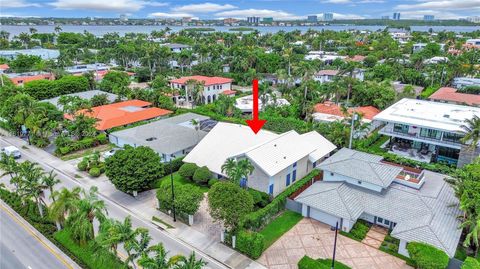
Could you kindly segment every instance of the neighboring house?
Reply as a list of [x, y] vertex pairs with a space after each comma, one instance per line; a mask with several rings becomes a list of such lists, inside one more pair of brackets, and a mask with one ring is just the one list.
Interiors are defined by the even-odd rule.
[[187, 163], [194, 163], [200, 166], [206, 166], [218, 178], [227, 177], [220, 167], [229, 159], [248, 159], [255, 168], [252, 174], [248, 178], [248, 187], [276, 196], [297, 180], [308, 174], [322, 160], [337, 147], [315, 131], [303, 134], [292, 131], [281, 134], [276, 134], [262, 129], [257, 135], [247, 126], [243, 125], [219, 122], [191, 152], [182, 160]]
[[[172, 113], [173, 112], [168, 110], [152, 107], [150, 102], [139, 100], [130, 100], [128, 101], [121, 102], [95, 107], [88, 109], [83, 109], [77, 112], [77, 114], [83, 114], [89, 117], [96, 118], [97, 122], [95, 128], [100, 131], [105, 131], [115, 127], [125, 126], [133, 123], [164, 117]], [[72, 121], [73, 116], [65, 113], [64, 118]]]
[[11, 60], [15, 59], [18, 55], [22, 55], [37, 56], [41, 58], [43, 60], [50, 60], [58, 58], [60, 54], [59, 50], [46, 49], [40, 48], [35, 48], [33, 49], [9, 50], [0, 50], [0, 56], [1, 58], [5, 58]]
[[102, 63], [97, 63], [95, 64], [87, 64], [71, 66], [65, 68], [64, 70], [68, 73], [73, 75], [80, 74], [84, 74], [90, 72], [94, 72], [110, 70], [110, 66], [107, 65]]
[[[252, 113], [253, 105], [253, 95], [249, 95], [236, 99], [235, 107], [239, 109], [244, 113]], [[280, 98], [273, 98], [268, 93], [265, 97], [267, 105], [276, 106], [286, 106], [291, 104], [286, 99]], [[262, 101], [262, 97], [259, 97], [259, 110], [263, 110], [265, 106]]]
[[9, 65], [7, 64], [0, 64], [0, 73], [2, 73], [7, 70], [9, 69]]
[[[314, 75], [314, 80], [321, 83], [326, 83], [334, 81], [335, 77], [336, 77], [340, 74], [340, 70], [321, 70]], [[360, 69], [355, 69], [352, 74], [354, 78], [359, 80], [362, 81], [364, 80], [364, 70]], [[343, 74], [344, 78], [350, 76], [350, 72], [349, 74], [348, 72]]]
[[168, 43], [164, 44], [160, 44], [163, 46], [168, 47], [171, 51], [171, 52], [175, 53], [179, 53], [183, 51], [184, 50], [192, 50], [192, 46], [183, 44], [171, 43]]
[[206, 104], [211, 103], [218, 99], [219, 95], [226, 91], [227, 95], [232, 89], [232, 84], [233, 80], [229, 78], [219, 77], [195, 76], [190, 76], [186, 77], [182, 77], [178, 79], [170, 80], [170, 84], [172, 89], [176, 89], [180, 91], [180, 96], [176, 96], [175, 100], [177, 104], [182, 101], [186, 101], [190, 102], [194, 99], [191, 93], [192, 89], [187, 88], [187, 81], [193, 80], [204, 84], [203, 98], [203, 103]]
[[[109, 102], [112, 103], [116, 100], [118, 96], [115, 94], [110, 93], [98, 90], [89, 90], [91, 91], [87, 91], [69, 94], [63, 95], [66, 96], [76, 96], [82, 99], [86, 99], [89, 100], [93, 98], [94, 96], [103, 94], [106, 95]], [[42, 102], [48, 102], [54, 105], [61, 111], [63, 110], [63, 106], [62, 105], [58, 103], [60, 96], [49, 99], [42, 100]]]
[[413, 88], [413, 93], [415, 97], [418, 97], [424, 89], [424, 87], [407, 84], [404, 84], [399, 81], [395, 81], [391, 83], [394, 89], [397, 94], [402, 94], [407, 86], [412, 86]]
[[473, 49], [480, 49], [480, 39], [468, 39], [463, 46], [463, 48], [468, 49], [466, 50]]
[[433, 57], [424, 61], [425, 64], [432, 64], [447, 63], [449, 61], [448, 57], [444, 57], [436, 56], [434, 57]]
[[455, 78], [454, 79], [452, 84], [453, 86], [454, 87], [458, 89], [461, 89], [465, 87], [472, 86], [479, 86], [480, 88], [480, 78], [459, 77], [458, 77], [457, 77]]
[[[208, 117], [192, 113], [184, 114], [156, 121], [143, 125], [115, 132], [109, 134], [109, 141], [114, 144], [120, 147], [127, 145], [135, 147], [142, 146], [148, 146], [158, 153], [162, 158], [162, 162], [167, 162], [172, 159], [182, 157], [191, 151], [207, 133], [203, 127], [205, 122], [211, 122]], [[198, 126], [193, 125], [193, 121], [197, 122]]]
[[458, 200], [455, 196], [453, 188], [444, 180], [447, 176], [429, 171], [406, 167], [386, 162], [379, 156], [343, 148], [316, 167], [323, 171], [323, 180], [315, 183], [296, 197], [295, 201], [301, 204], [303, 215], [335, 227], [337, 221], [342, 232], [350, 232], [355, 222], [359, 219], [390, 229], [392, 236], [400, 240], [398, 253], [407, 256], [406, 243], [415, 241], [430, 244], [446, 252], [449, 257], [453, 257], [461, 237], [460, 221], [458, 217], [462, 215]]
[[[314, 112], [312, 115], [315, 121], [324, 122], [331, 122], [339, 120], [343, 120], [345, 118], [345, 114], [343, 112], [341, 107], [333, 102], [329, 101], [325, 101], [324, 103], [319, 103], [314, 106]], [[375, 116], [380, 113], [380, 110], [372, 106], [364, 106], [362, 107], [348, 108], [347, 112], [350, 116], [354, 112], [360, 114], [364, 123], [371, 123], [374, 117]]]
[[12, 73], [4, 74], [9, 77], [13, 84], [17, 86], [22, 86], [26, 83], [31, 81], [40, 80], [54, 80], [55, 78], [53, 74], [52, 73], [40, 72], [30, 72], [26, 73]]
[[305, 56], [305, 60], [319, 60], [327, 64], [331, 64], [333, 61], [337, 59], [344, 60], [348, 57], [344, 56], [341, 56], [336, 53], [336, 52], [316, 51], [309, 51], [307, 55]]
[[[413, 53], [419, 52], [423, 50], [429, 43], [415, 43], [417, 44], [413, 44], [412, 49]], [[445, 44], [438, 44], [443, 52], [444, 49], [445, 47]]]
[[[480, 108], [413, 99], [404, 98], [386, 109], [374, 117], [374, 120], [382, 122], [384, 126], [378, 133], [391, 137], [390, 144], [390, 149], [394, 154], [424, 162], [445, 162], [451, 164], [455, 164], [460, 167], [467, 163], [471, 162], [471, 151], [467, 150], [467, 146], [460, 142], [464, 135], [462, 127], [465, 123], [465, 119], [472, 119], [475, 115], [480, 116]], [[478, 147], [474, 154], [478, 157]]]
[[433, 101], [459, 105], [480, 106], [480, 95], [474, 94], [470, 94], [457, 92], [458, 90], [454, 88], [448, 87], [442, 87], [436, 91], [436, 92], [429, 96], [429, 100]]
[[359, 63], [364, 61], [366, 57], [367, 56], [359, 55], [353, 55], [355, 56], [346, 58], [346, 61], [358, 62]]

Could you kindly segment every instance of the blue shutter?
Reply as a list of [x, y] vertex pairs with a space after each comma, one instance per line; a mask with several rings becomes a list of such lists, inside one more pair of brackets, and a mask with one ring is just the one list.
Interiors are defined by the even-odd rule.
[[295, 169], [292, 173], [292, 182], [295, 182], [296, 178], [296, 171]]
[[272, 195], [273, 195], [274, 185], [272, 184], [270, 185], [269, 186], [269, 194]]
[[289, 186], [290, 184], [290, 174], [287, 174], [286, 179], [286, 186]]

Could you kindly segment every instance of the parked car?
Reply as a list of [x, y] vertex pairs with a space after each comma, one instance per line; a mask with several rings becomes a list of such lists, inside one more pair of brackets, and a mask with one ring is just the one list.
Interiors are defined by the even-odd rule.
[[19, 149], [17, 147], [13, 146], [8, 146], [1, 149], [1, 153], [5, 153], [7, 156], [11, 156], [16, 159], [21, 158], [21, 153]]
[[121, 150], [121, 148], [114, 148], [110, 150], [103, 153], [102, 155], [104, 159], [106, 159], [114, 155], [116, 151], [117, 152], [119, 150]]

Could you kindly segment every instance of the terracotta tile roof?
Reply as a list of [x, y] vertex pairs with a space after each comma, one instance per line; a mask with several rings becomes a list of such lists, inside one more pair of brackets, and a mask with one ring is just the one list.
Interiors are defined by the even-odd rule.
[[336, 76], [339, 72], [339, 70], [321, 70], [315, 75], [320, 76], [326, 75], [329, 76]]
[[[130, 100], [128, 101], [120, 102], [112, 104], [94, 107], [89, 111], [85, 110], [81, 110], [77, 112], [85, 115], [91, 117], [98, 119], [96, 126], [96, 130], [106, 130], [111, 128], [125, 125], [170, 114], [172, 111], [167, 110], [154, 107], [149, 107], [152, 103], [139, 100]], [[67, 119], [72, 120], [72, 115], [66, 114], [63, 116]]]
[[434, 100], [438, 100], [454, 102], [461, 104], [476, 105], [480, 105], [480, 95], [473, 94], [459, 93], [458, 94], [457, 89], [448, 87], [442, 87], [430, 96], [429, 99]]
[[[345, 117], [340, 106], [337, 105], [332, 102], [326, 102], [318, 104], [315, 105], [314, 110], [315, 112], [320, 113], [332, 115], [341, 117]], [[351, 114], [354, 111], [363, 115], [363, 118], [367, 119], [372, 120], [374, 116], [380, 113], [380, 110], [372, 106], [365, 106], [363, 107], [358, 107], [354, 109], [350, 108], [347, 112]]]
[[367, 57], [365, 56], [359, 55], [355, 55], [355, 56], [347, 58], [348, 61], [360, 62], [365, 61], [363, 60]]
[[227, 95], [235, 95], [236, 93], [236, 91], [232, 90], [226, 90], [222, 92], [222, 94]]
[[9, 69], [9, 65], [7, 64], [0, 64], [0, 70], [5, 70]]
[[21, 76], [15, 77], [11, 77], [10, 80], [16, 85], [17, 85], [32, 81], [45, 79], [48, 80], [53, 80], [54, 78], [53, 74], [39, 74], [37, 75]]
[[215, 85], [220, 84], [230, 83], [234, 80], [233, 79], [221, 77], [217, 77], [197, 76], [189, 76], [185, 77], [182, 77], [178, 79], [170, 80], [171, 83], [186, 84], [187, 81], [191, 80], [195, 80], [200, 82], [204, 82], [205, 86]]

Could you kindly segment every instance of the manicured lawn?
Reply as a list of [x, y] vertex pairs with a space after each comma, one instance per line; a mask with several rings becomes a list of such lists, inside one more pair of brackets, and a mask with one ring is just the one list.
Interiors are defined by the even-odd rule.
[[300, 214], [292, 211], [287, 210], [265, 227], [260, 233], [264, 236], [265, 248], [266, 249], [285, 233], [291, 229], [295, 225], [304, 217]]
[[91, 148], [77, 151], [70, 153], [60, 157], [63, 161], [66, 161], [85, 157], [91, 155], [96, 151], [100, 152], [104, 152], [109, 150], [115, 147], [115, 145], [113, 144], [107, 144], [103, 145], [100, 145], [96, 147]]
[[[198, 187], [204, 192], [208, 192], [209, 189], [208, 186], [203, 186], [199, 185], [194, 182], [187, 180], [183, 178], [176, 172], [174, 173], [173, 174], [173, 178], [174, 184], [185, 185], [197, 186]], [[155, 187], [157, 188], [161, 186], [161, 184], [169, 184], [171, 180], [170, 175], [170, 174], [165, 176], [158, 181], [157, 182]]]

